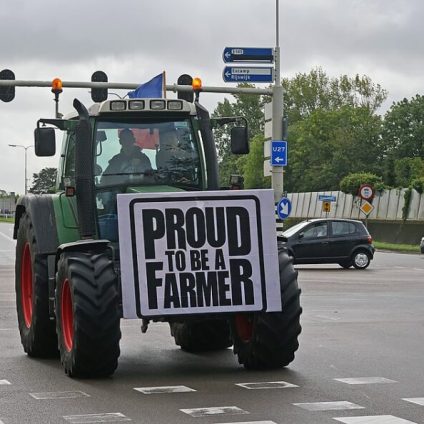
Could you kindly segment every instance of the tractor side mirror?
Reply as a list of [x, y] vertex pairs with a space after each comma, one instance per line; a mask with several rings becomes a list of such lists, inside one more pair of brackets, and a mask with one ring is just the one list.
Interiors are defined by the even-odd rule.
[[231, 150], [233, 154], [249, 154], [249, 147], [248, 134], [247, 127], [233, 127], [231, 130]]
[[34, 148], [36, 156], [43, 157], [54, 156], [56, 152], [55, 134], [55, 130], [50, 127], [40, 127], [35, 129], [34, 134], [35, 141]]

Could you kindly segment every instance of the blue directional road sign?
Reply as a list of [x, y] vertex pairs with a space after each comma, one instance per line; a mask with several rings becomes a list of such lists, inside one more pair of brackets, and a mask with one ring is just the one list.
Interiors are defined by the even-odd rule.
[[277, 214], [279, 218], [283, 220], [287, 218], [290, 214], [291, 213], [292, 205], [289, 199], [285, 197], [284, 197], [278, 202], [277, 207]]
[[224, 82], [233, 82], [240, 83], [238, 82], [267, 83], [272, 83], [274, 78], [274, 71], [273, 67], [242, 67], [226, 66], [223, 71], [223, 78]]
[[337, 199], [336, 196], [332, 195], [324, 195], [321, 194], [317, 196], [319, 201], [336, 202]]
[[273, 50], [272, 48], [256, 48], [234, 47], [225, 47], [223, 54], [223, 61], [226, 63], [239, 62], [262, 63], [273, 63], [274, 59]]
[[287, 141], [280, 141], [272, 140], [271, 145], [271, 156], [270, 161], [272, 166], [286, 166], [287, 164]]

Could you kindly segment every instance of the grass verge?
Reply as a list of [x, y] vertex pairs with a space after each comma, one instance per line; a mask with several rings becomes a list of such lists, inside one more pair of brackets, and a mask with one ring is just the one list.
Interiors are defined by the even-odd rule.
[[402, 252], [411, 253], [420, 253], [420, 250], [419, 245], [401, 244], [390, 243], [375, 241], [373, 241], [373, 245], [374, 245], [376, 249]]
[[0, 217], [0, 222], [6, 222], [13, 223], [14, 221], [14, 217], [7, 217], [9, 218], [4, 217]]

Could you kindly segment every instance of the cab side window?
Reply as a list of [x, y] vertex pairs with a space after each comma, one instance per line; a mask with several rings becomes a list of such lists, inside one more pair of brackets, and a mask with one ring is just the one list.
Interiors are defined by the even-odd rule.
[[66, 151], [65, 156], [65, 162], [64, 167], [63, 178], [69, 178], [74, 181], [75, 175], [75, 133], [71, 131], [68, 135], [68, 139]]

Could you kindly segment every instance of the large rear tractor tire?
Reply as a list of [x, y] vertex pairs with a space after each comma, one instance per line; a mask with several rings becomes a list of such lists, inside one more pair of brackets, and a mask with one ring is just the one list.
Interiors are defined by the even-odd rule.
[[94, 254], [78, 252], [62, 253], [58, 264], [56, 298], [57, 330], [60, 355], [62, 364], [66, 373], [71, 377], [103, 377], [113, 374], [117, 366], [120, 352], [119, 343], [121, 336], [118, 285], [118, 280], [111, 260], [105, 254]]
[[20, 220], [17, 236], [15, 272], [15, 280], [16, 302], [18, 322], [21, 340], [24, 350], [30, 357], [53, 357], [58, 355], [55, 322], [49, 318], [49, 304], [47, 258], [37, 253], [37, 242], [34, 229], [29, 215], [24, 213]]
[[185, 351], [193, 353], [225, 349], [229, 347], [233, 344], [231, 337], [230, 328], [228, 321], [215, 319], [216, 320], [192, 321], [178, 322], [170, 323], [171, 335], [175, 338], [175, 343], [181, 347]]
[[279, 266], [281, 293], [283, 305], [282, 312], [260, 312], [248, 314], [236, 314], [232, 322], [232, 330], [234, 342], [234, 352], [238, 357], [238, 361], [247, 369], [257, 370], [278, 368], [286, 366], [294, 360], [295, 352], [299, 348], [298, 337], [301, 332], [300, 317], [302, 310], [300, 303], [300, 292], [297, 281], [297, 272], [293, 267], [293, 259], [288, 256], [286, 249], [280, 249], [279, 254]]

